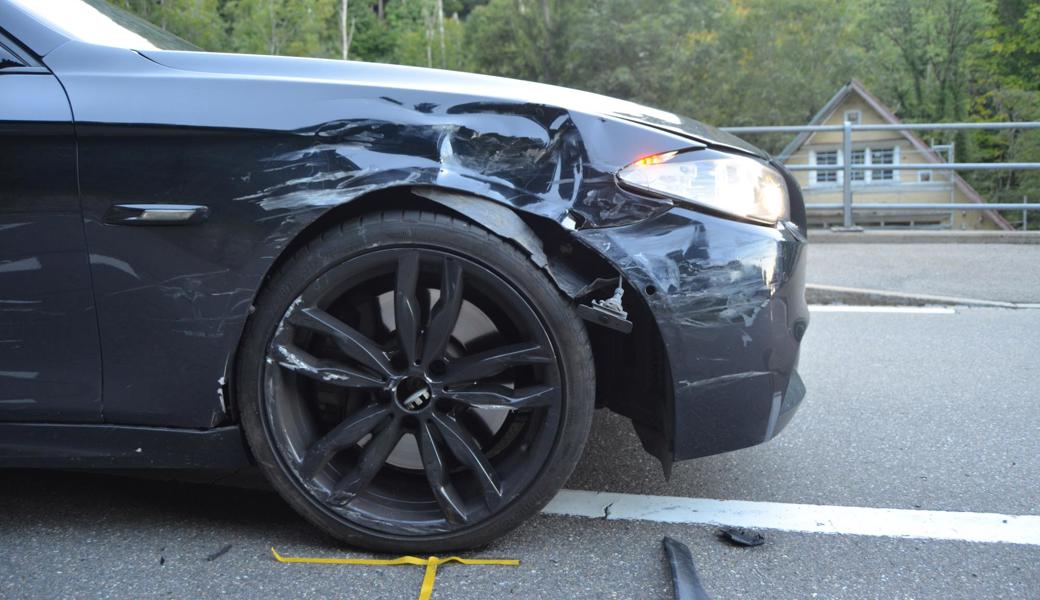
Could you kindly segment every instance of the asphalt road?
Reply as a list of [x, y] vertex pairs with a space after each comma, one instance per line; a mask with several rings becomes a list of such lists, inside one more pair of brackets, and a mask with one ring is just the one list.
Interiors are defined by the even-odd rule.
[[[957, 309], [955, 314], [815, 313], [804, 346], [801, 370], [810, 394], [799, 414], [780, 437], [764, 446], [676, 465], [671, 481], [664, 480], [655, 461], [642, 453], [626, 420], [599, 413], [586, 454], [568, 488], [645, 494], [848, 506], [1040, 515], [1040, 377], [1035, 360], [1040, 353], [1040, 310]], [[422, 568], [284, 565], [271, 560], [269, 547], [296, 556], [360, 556], [315, 532], [269, 491], [92, 474], [0, 471], [0, 598], [211, 597], [276, 598], [415, 598], [422, 578]], [[704, 586], [713, 598], [1040, 598], [1040, 546], [765, 531], [765, 546], [735, 549], [715, 539], [715, 527], [577, 518], [540, 515], [512, 534], [473, 556], [520, 558], [521, 567], [444, 566], [437, 579], [434, 598], [670, 598], [670, 581], [660, 544], [664, 535], [689, 545]], [[230, 544], [226, 554], [207, 559]]]
[[825, 285], [874, 289], [892, 292], [960, 297], [981, 300], [1027, 303], [1040, 303], [1040, 244], [1004, 244], [882, 243], [866, 244], [844, 243], [823, 243], [810, 245], [811, 267], [807, 283]]

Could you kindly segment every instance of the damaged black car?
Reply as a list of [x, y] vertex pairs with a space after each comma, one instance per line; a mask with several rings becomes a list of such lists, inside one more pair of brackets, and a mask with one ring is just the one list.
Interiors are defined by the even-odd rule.
[[317, 526], [344, 542], [378, 550], [428, 552], [477, 546], [505, 533], [542, 508], [564, 484], [581, 456], [595, 407], [629, 417], [643, 445], [668, 471], [673, 462], [742, 448], [769, 440], [784, 428], [805, 394], [796, 370], [799, 346], [809, 320], [804, 295], [806, 220], [799, 186], [781, 166], [751, 145], [696, 121], [611, 98], [538, 84], [467, 74], [368, 63], [206, 53], [99, 0], [0, 0], [0, 467], [234, 469], [255, 464], [287, 502]]

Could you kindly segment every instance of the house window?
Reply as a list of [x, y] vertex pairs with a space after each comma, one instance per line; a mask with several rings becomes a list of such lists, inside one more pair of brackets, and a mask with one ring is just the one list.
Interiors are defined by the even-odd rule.
[[[866, 157], [866, 150], [852, 150], [852, 158], [851, 165], [864, 165]], [[855, 182], [860, 181], [866, 181], [866, 172], [861, 170], [853, 170], [851, 173], [851, 181]]]
[[[831, 165], [836, 166], [838, 163], [838, 150], [831, 150], [827, 151], [815, 151], [815, 165]], [[831, 170], [815, 171], [815, 183], [834, 183], [838, 181], [838, 175], [837, 171]]]
[[851, 124], [856, 125], [860, 124], [861, 120], [861, 111], [857, 110], [850, 110], [844, 112], [844, 121]]
[[[868, 147], [852, 150], [851, 156], [851, 166], [895, 165], [899, 163], [899, 155], [898, 148], [892, 147], [872, 148]], [[851, 182], [856, 183], [883, 183], [896, 181], [894, 169], [866, 170], [851, 169]], [[842, 156], [840, 150], [818, 150], [811, 153], [810, 160], [811, 164], [817, 165], [838, 166], [842, 165]], [[838, 183], [842, 181], [842, 169], [836, 170], [821, 170], [813, 171], [810, 177], [811, 183], [818, 184]], [[932, 181], [929, 174], [927, 181]]]
[[932, 181], [932, 171], [918, 171], [918, 181], [922, 183], [927, 183]]
[[[895, 149], [890, 147], [888, 148], [878, 148], [870, 149], [871, 161], [871, 165], [891, 165], [895, 164]], [[871, 181], [894, 181], [894, 170], [872, 170], [871, 177]]]

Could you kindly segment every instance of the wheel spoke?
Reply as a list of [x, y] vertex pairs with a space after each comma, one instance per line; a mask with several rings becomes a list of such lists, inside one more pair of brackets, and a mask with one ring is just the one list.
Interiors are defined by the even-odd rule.
[[451, 452], [464, 466], [474, 474], [484, 491], [485, 501], [490, 508], [495, 508], [502, 497], [502, 488], [497, 474], [482, 451], [470, 435], [453, 419], [447, 415], [435, 414], [432, 420], [438, 429]]
[[462, 358], [449, 365], [447, 374], [442, 380], [446, 384], [473, 382], [492, 377], [508, 368], [520, 365], [546, 363], [551, 362], [552, 356], [539, 345], [532, 343], [523, 343], [504, 346]]
[[280, 366], [294, 373], [337, 386], [353, 388], [377, 388], [382, 387], [386, 384], [381, 377], [360, 371], [334, 361], [319, 359], [298, 347], [291, 344], [277, 344], [274, 349], [276, 355], [273, 360]]
[[425, 472], [432, 491], [435, 498], [449, 522], [456, 523], [465, 523], [468, 519], [464, 504], [450, 481], [444, 461], [432, 432], [430, 423], [425, 421], [420, 423], [419, 430], [419, 449]]
[[340, 480], [335, 486], [330, 497], [330, 501], [337, 504], [345, 504], [350, 502], [365, 488], [384, 466], [390, 454], [401, 438], [404, 432], [400, 418], [392, 418], [386, 426], [374, 434], [372, 438], [365, 446], [358, 461], [356, 469]]
[[422, 363], [428, 365], [435, 360], [442, 357], [449, 342], [459, 316], [463, 298], [463, 272], [461, 264], [452, 258], [445, 258], [443, 263], [442, 278], [439, 299], [431, 311], [430, 322], [424, 336]]
[[419, 254], [415, 252], [410, 252], [398, 260], [396, 287], [395, 286], [395, 319], [400, 345], [408, 364], [412, 364], [417, 358], [417, 344], [421, 314], [421, 306], [417, 297], [416, 292], [419, 270]]
[[505, 407], [513, 409], [519, 409], [550, 406], [560, 397], [557, 388], [545, 385], [532, 386], [515, 390], [501, 385], [491, 384], [477, 384], [458, 388], [453, 388], [447, 392], [450, 397], [458, 401], [472, 406], [489, 407]]
[[466, 409], [453, 414], [458, 423], [463, 427], [465, 431], [469, 432], [479, 447], [484, 448], [488, 448], [495, 439], [495, 433], [477, 410]]
[[327, 434], [320, 439], [309, 448], [299, 469], [301, 477], [305, 479], [313, 479], [321, 469], [338, 453], [354, 446], [359, 441], [384, 421], [390, 414], [388, 409], [383, 406], [372, 405], [364, 408], [349, 417]]
[[288, 319], [294, 325], [330, 336], [340, 349], [348, 356], [379, 373], [390, 377], [393, 371], [386, 355], [378, 345], [367, 337], [348, 325], [322, 309], [311, 307], [295, 310]]

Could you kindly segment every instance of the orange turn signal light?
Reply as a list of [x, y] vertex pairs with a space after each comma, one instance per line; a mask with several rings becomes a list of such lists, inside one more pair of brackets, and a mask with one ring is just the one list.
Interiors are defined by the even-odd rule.
[[633, 162], [631, 166], [643, 167], [656, 165], [664, 163], [670, 160], [679, 153], [675, 151], [650, 155], [642, 157]]

